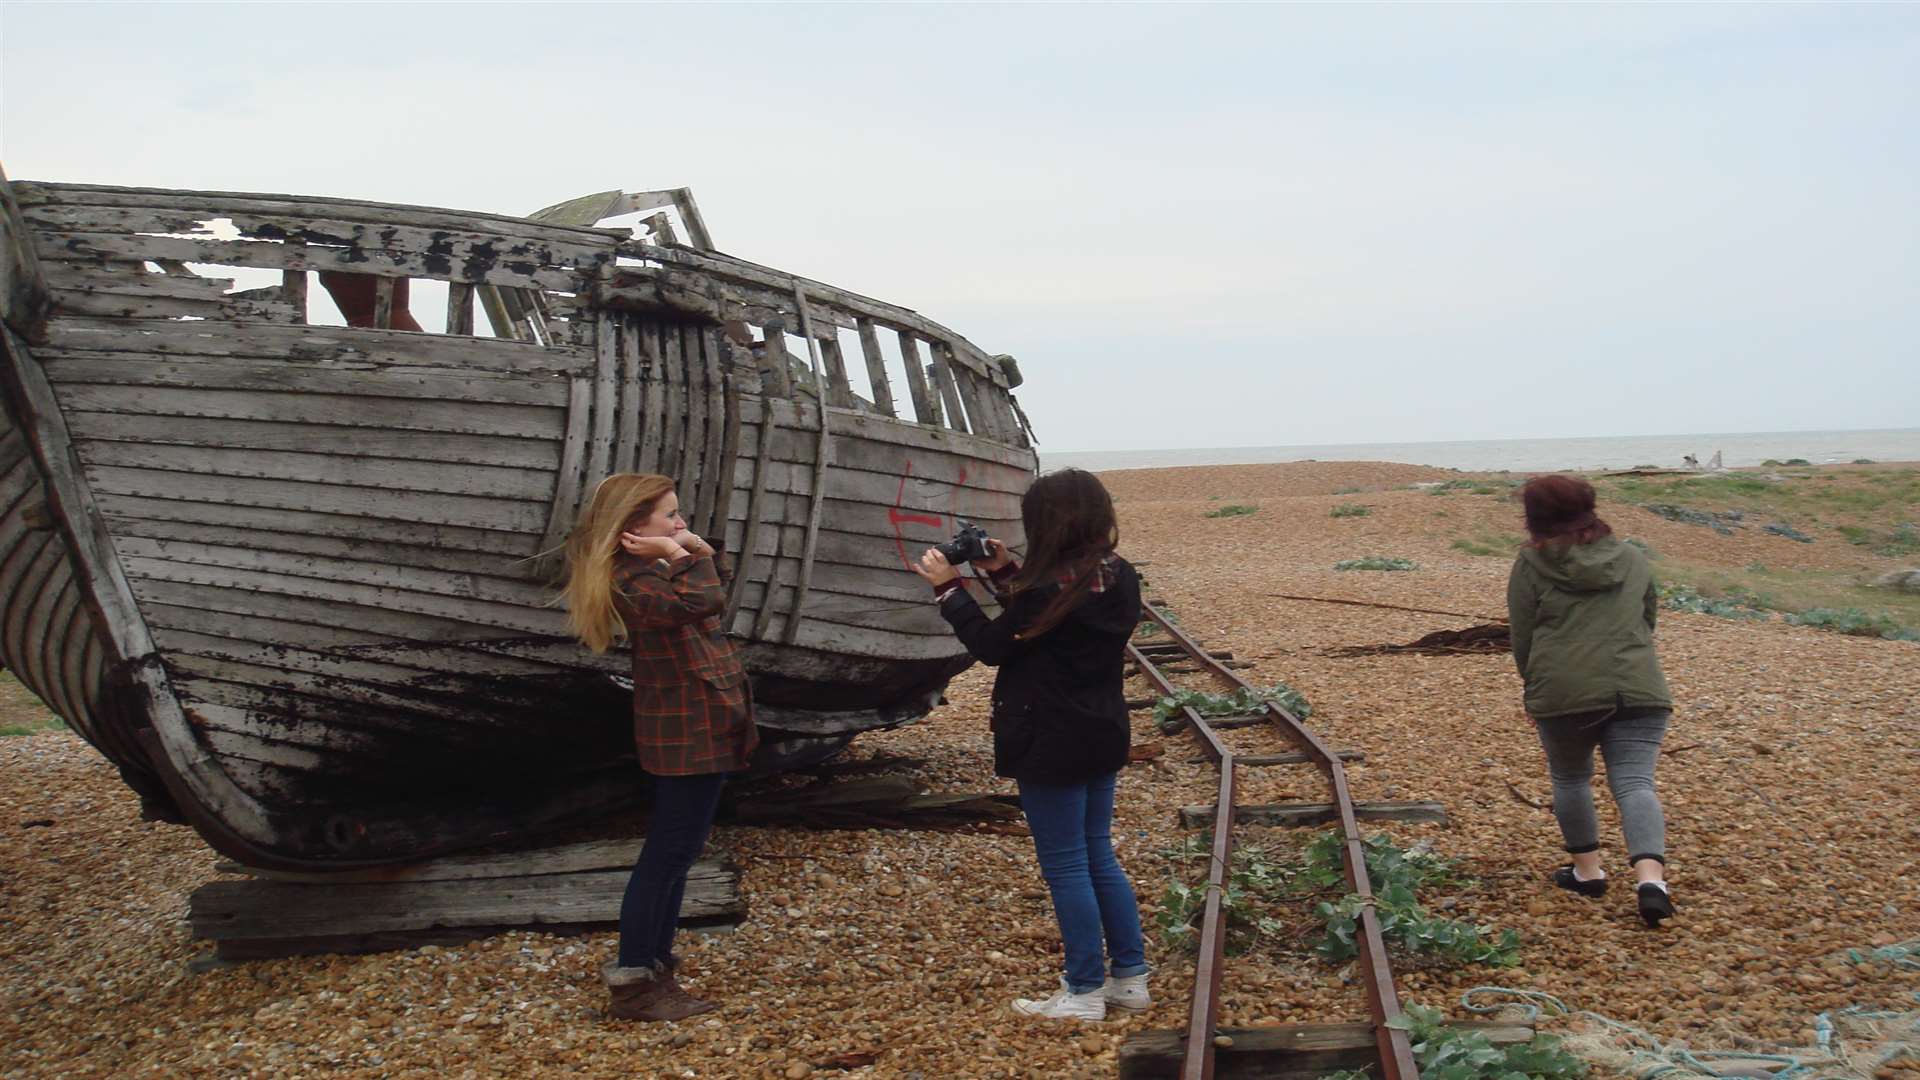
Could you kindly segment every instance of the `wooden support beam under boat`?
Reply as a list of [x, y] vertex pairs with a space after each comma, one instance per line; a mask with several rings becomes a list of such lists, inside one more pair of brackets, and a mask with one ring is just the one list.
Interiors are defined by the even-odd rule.
[[[194, 937], [215, 941], [217, 958], [226, 961], [330, 953], [359, 953], [469, 940], [519, 928], [569, 934], [617, 926], [620, 904], [640, 844], [639, 840], [582, 843], [553, 849], [496, 856], [453, 858], [418, 865], [364, 872], [271, 874], [252, 880], [209, 882], [190, 896], [189, 917]], [[724, 859], [703, 859], [690, 870], [680, 913], [682, 926], [736, 925], [747, 909], [738, 892], [739, 868]]]

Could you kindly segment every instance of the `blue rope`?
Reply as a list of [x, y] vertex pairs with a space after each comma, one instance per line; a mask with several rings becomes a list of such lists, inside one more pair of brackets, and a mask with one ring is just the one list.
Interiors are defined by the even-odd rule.
[[[1704, 1076], [1729, 1076], [1708, 1063], [1712, 1061], [1761, 1061], [1783, 1066], [1771, 1073], [1774, 1080], [1788, 1080], [1815, 1070], [1810, 1063], [1784, 1053], [1753, 1053], [1707, 1049], [1699, 1051], [1666, 1045], [1645, 1031], [1586, 1009], [1573, 1009], [1558, 997], [1533, 990], [1514, 990], [1505, 986], [1478, 986], [1459, 996], [1459, 1005], [1471, 1013], [1491, 1013], [1512, 1007], [1520, 1009], [1528, 1023], [1547, 1015], [1553, 1019], [1576, 1016], [1623, 1034], [1633, 1044], [1627, 1056], [1640, 1066], [1633, 1075], [1640, 1080], [1654, 1080], [1671, 1072], [1698, 1072]], [[1820, 1040], [1820, 1049], [1826, 1049], [1834, 1031], [1834, 1023], [1823, 1012], [1813, 1024]], [[1497, 1001], [1491, 1005], [1475, 1005], [1475, 997], [1482, 995], [1503, 995], [1512, 1001]], [[1897, 1044], [1882, 1061], [1888, 1061], [1906, 1049]]]

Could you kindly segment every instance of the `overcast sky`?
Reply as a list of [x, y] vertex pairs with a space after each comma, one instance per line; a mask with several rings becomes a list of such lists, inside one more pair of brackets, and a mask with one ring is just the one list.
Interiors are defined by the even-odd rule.
[[1018, 392], [1049, 451], [1920, 426], [1920, 6], [1469, 6], [833, 6], [7, 4], [0, 5], [0, 160], [12, 178], [300, 193], [521, 213], [592, 190], [692, 186], [719, 248], [920, 310], [991, 351], [1018, 355], [1029, 382]]

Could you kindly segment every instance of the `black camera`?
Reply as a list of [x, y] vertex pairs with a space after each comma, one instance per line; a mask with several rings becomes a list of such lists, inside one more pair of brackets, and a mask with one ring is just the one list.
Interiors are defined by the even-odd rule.
[[983, 528], [963, 520], [960, 528], [951, 541], [936, 546], [936, 550], [944, 556], [950, 565], [958, 566], [964, 563], [990, 558], [992, 553], [988, 543], [989, 535]]

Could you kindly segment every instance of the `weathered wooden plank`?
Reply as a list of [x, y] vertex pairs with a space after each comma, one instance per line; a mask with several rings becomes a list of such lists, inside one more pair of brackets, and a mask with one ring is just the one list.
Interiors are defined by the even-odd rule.
[[638, 341], [642, 363], [643, 390], [641, 395], [642, 409], [639, 456], [634, 468], [638, 473], [660, 474], [667, 423], [666, 412], [665, 380], [667, 376], [659, 322], [630, 317], [628, 325]]
[[303, 270], [284, 270], [282, 276], [281, 292], [285, 302], [292, 310], [295, 323], [304, 324], [308, 322], [309, 273]]
[[64, 545], [52, 547], [53, 557], [38, 576], [31, 603], [26, 609], [24, 644], [17, 670], [22, 676], [31, 675], [31, 681], [23, 679], [57, 715], [65, 717], [70, 710], [57, 677], [58, 663], [49, 653], [57, 628], [54, 619], [55, 608], [72, 583], [71, 565], [65, 556]]
[[336, 696], [344, 684], [354, 684], [348, 700], [370, 700], [436, 715], [463, 723], [483, 723], [486, 716], [501, 710], [536, 713], [551, 705], [551, 698], [535, 688], [505, 682], [492, 672], [397, 664], [367, 658], [357, 653], [323, 652], [171, 628], [165, 632], [167, 661], [183, 671], [266, 687], [298, 689], [326, 684], [328, 696]]
[[[1314, 1080], [1337, 1071], [1378, 1069], [1379, 1052], [1373, 1023], [1331, 1023], [1327, 1024], [1296, 1024], [1221, 1029], [1213, 1076], [1218, 1080]], [[1181, 1076], [1186, 1043], [1185, 1030], [1152, 1030], [1133, 1033], [1122, 1042], [1117, 1053], [1120, 1080], [1176, 1080]], [[1481, 1034], [1497, 1046], [1527, 1043], [1535, 1036], [1531, 1026], [1468, 1020], [1450, 1022], [1450, 1026]]]
[[873, 322], [868, 318], [857, 319], [857, 328], [862, 354], [867, 370], [875, 408], [881, 413], [890, 417], [897, 415], [889, 376]]
[[297, 532], [242, 528], [229, 521], [206, 523], [155, 520], [108, 514], [117, 539], [136, 537], [156, 540], [214, 544], [359, 561], [532, 582], [539, 580], [532, 559], [457, 547], [390, 543], [359, 536], [346, 538]]
[[296, 323], [300, 321], [294, 308], [284, 302], [234, 298], [191, 299], [163, 297], [144, 297], [92, 292], [71, 292], [57, 289], [50, 292], [53, 299], [52, 315], [58, 316], [84, 316], [109, 319], [166, 320], [186, 318], [235, 321], [252, 325], [260, 323]]
[[435, 616], [469, 624], [471, 637], [485, 636], [482, 627], [494, 627], [558, 637], [566, 636], [564, 616], [555, 610], [478, 597], [439, 595], [399, 588], [353, 582], [332, 582], [296, 575], [153, 558], [125, 558], [127, 574], [132, 578], [214, 586], [228, 589], [332, 601], [394, 611]]
[[[1338, 809], [1332, 804], [1294, 803], [1241, 806], [1235, 808], [1235, 820], [1241, 824], [1258, 824], [1297, 827], [1317, 825], [1338, 819]], [[1387, 820], [1445, 824], [1448, 820], [1444, 807], [1436, 802], [1359, 802], [1354, 804], [1355, 816], [1361, 820]], [[1182, 828], [1203, 828], [1214, 820], [1215, 809], [1210, 806], [1188, 806], [1180, 809], [1179, 816]]]
[[474, 285], [463, 282], [450, 282], [448, 288], [448, 296], [446, 318], [446, 332], [451, 335], [471, 336], [475, 333], [474, 318]]
[[827, 337], [819, 339], [818, 346], [827, 379], [827, 401], [837, 407], [851, 409], [856, 407], [843, 353], [840, 344], [836, 338]]
[[238, 360], [135, 359], [48, 349], [42, 363], [56, 385], [80, 383], [316, 393], [462, 402], [499, 403], [560, 407], [566, 404], [566, 381], [547, 377], [516, 378], [463, 376], [355, 368], [321, 368], [277, 362]]
[[537, 572], [548, 573], [560, 565], [562, 548], [592, 489], [599, 478], [589, 477], [585, 470], [591, 418], [592, 384], [585, 377], [569, 380], [569, 400], [561, 461], [555, 476], [547, 524], [538, 547], [540, 562]]
[[[286, 622], [345, 631], [376, 644], [394, 636], [424, 647], [440, 643], [465, 646], [486, 638], [487, 632], [464, 620], [394, 611], [341, 599], [290, 596], [284, 593], [257, 594], [205, 583], [144, 579], [133, 582], [133, 592], [144, 612], [153, 610], [156, 623], [164, 616], [167, 624], [191, 630], [199, 625], [193, 618], [164, 610], [178, 608], [273, 622]], [[299, 638], [291, 643], [321, 649], [336, 639], [332, 635], [299, 632]]]
[[[130, 568], [137, 558], [203, 567], [266, 572], [273, 575], [318, 580], [321, 584], [362, 585], [454, 598], [470, 599], [537, 608], [549, 601], [553, 593], [546, 587], [519, 579], [387, 564], [379, 562], [182, 539], [156, 539], [140, 536], [120, 536], [115, 539], [116, 549]], [[327, 595], [308, 591], [301, 595]]]
[[113, 466], [90, 466], [86, 473], [93, 488], [104, 493], [164, 499], [178, 499], [362, 516], [366, 518], [446, 525], [539, 535], [546, 525], [547, 504], [486, 497], [382, 490], [341, 485], [258, 478], [198, 475], [189, 473]]
[[630, 319], [615, 320], [603, 316], [600, 324], [599, 337], [601, 348], [616, 347], [618, 356], [618, 379], [617, 434], [611, 472], [633, 472], [638, 449], [643, 408], [641, 378], [642, 363], [635, 329]]
[[922, 365], [917, 339], [908, 331], [899, 331], [897, 335], [899, 346], [905, 365], [905, 373], [915, 417], [922, 424], [941, 426], [943, 422], [937, 398], [928, 385]]
[[607, 332], [596, 349], [596, 365], [592, 386], [592, 425], [587, 444], [586, 475], [594, 483], [608, 474], [614, 449], [615, 429], [615, 415], [619, 400], [618, 364], [614, 352], [617, 342], [613, 333]]
[[705, 383], [706, 370], [700, 354], [698, 329], [683, 324], [676, 327], [676, 335], [679, 339], [684, 366], [684, 447], [676, 479], [681, 501], [693, 515], [703, 511], [698, 498], [704, 482], [704, 470], [710, 466], [704, 459], [709, 418], [706, 411], [709, 397]]
[[43, 231], [34, 235], [36, 252], [44, 262], [63, 261], [146, 259], [280, 270], [342, 271], [384, 277], [400, 276], [511, 287], [578, 291], [586, 286], [591, 270], [543, 267], [532, 261], [497, 262], [486, 250], [490, 241], [451, 243], [445, 254], [414, 250], [286, 244], [277, 242], [189, 237]]
[[65, 547], [51, 531], [41, 534], [45, 541], [35, 546], [35, 554], [19, 574], [19, 587], [8, 599], [5, 606], [4, 624], [0, 626], [0, 656], [15, 658], [29, 688], [45, 699], [45, 674], [32, 659], [41, 647], [46, 628], [31, 617], [42, 600], [47, 599], [47, 587], [57, 568], [65, 559]]
[[[302, 884], [265, 881], [215, 881], [201, 887], [190, 898], [189, 919], [196, 937], [220, 942], [223, 953], [229, 943], [252, 945], [251, 955], [265, 955], [261, 947], [277, 941], [305, 952], [332, 951], [348, 940], [386, 934], [384, 947], [399, 947], [409, 939], [399, 936], [462, 929], [542, 928], [558, 925], [580, 928], [605, 928], [617, 925], [620, 904], [631, 872], [627, 870], [601, 870], [523, 878], [343, 885]], [[746, 911], [736, 892], [738, 872], [728, 864], [689, 875], [680, 915], [683, 923], [702, 924], [738, 920]]]
[[549, 407], [482, 403], [423, 401], [335, 394], [229, 390], [194, 390], [189, 388], [68, 384], [54, 388], [62, 408], [72, 411], [179, 417], [204, 417], [479, 435], [491, 435], [559, 441], [564, 434], [565, 412]]
[[[796, 635], [793, 646], [842, 656], [882, 658], [891, 662], [922, 660], [952, 660], [965, 654], [950, 632], [921, 635], [872, 627], [843, 625], [830, 618], [809, 616]], [[787, 616], [777, 613], [770, 620], [763, 639], [781, 640]]]
[[346, 368], [450, 368], [469, 378], [491, 373], [527, 381], [543, 375], [590, 375], [596, 363], [593, 350], [587, 347], [531, 344], [507, 340], [449, 336], [369, 328], [188, 322], [161, 319], [140, 321], [67, 317], [50, 322], [44, 348], [49, 351], [103, 354], [141, 353], [183, 357], [250, 357], [284, 363], [292, 361]]
[[164, 209], [205, 218], [232, 217], [237, 214], [289, 215], [304, 220], [314, 217], [317, 208], [324, 208], [326, 215], [337, 220], [507, 235], [589, 245], [625, 238], [626, 230], [609, 230], [539, 222], [517, 216], [319, 196], [170, 189], [23, 181], [14, 183], [24, 209], [31, 204], [34, 213], [44, 213], [43, 207], [118, 207], [136, 210]]
[[236, 279], [229, 277], [169, 274], [150, 272], [140, 263], [56, 263], [49, 265], [48, 283], [51, 289], [62, 292], [135, 297], [216, 300], [228, 295], [235, 289]]
[[[926, 593], [908, 598], [877, 598], [829, 592], [817, 582], [809, 590], [804, 620], [819, 619], [836, 623], [844, 627], [929, 638], [952, 637], [952, 631]], [[756, 580], [745, 587], [742, 606], [762, 611], [768, 583]], [[775, 615], [786, 615], [792, 605], [785, 597], [794, 590], [783, 583], [776, 586]]]
[[718, 352], [718, 339], [714, 332], [702, 328], [698, 338], [700, 358], [706, 381], [708, 427], [701, 488], [696, 501], [701, 536], [710, 537], [720, 532], [727, 521], [739, 440], [739, 422]]
[[35, 206], [25, 213], [33, 228], [42, 233], [148, 237], [164, 235], [221, 240], [215, 221], [240, 240], [347, 250], [365, 255], [374, 252], [406, 253], [422, 257], [425, 267], [465, 272], [495, 264], [514, 271], [535, 268], [593, 268], [613, 255], [604, 237], [514, 236], [492, 229], [425, 227], [399, 220], [376, 224], [328, 216], [318, 203], [301, 213], [267, 213], [243, 210], [217, 214], [158, 207]]
[[203, 476], [248, 477], [382, 489], [541, 502], [543, 506], [553, 493], [553, 476], [546, 471], [438, 462], [251, 449], [77, 440], [76, 445], [82, 461], [90, 467], [112, 466], [191, 473]]
[[387, 431], [328, 426], [214, 418], [136, 415], [77, 411], [66, 415], [75, 440], [293, 451], [341, 456], [377, 457], [503, 467], [554, 473], [561, 465], [561, 444], [557, 441], [413, 431]]
[[[343, 663], [352, 674], [304, 670], [307, 662], [297, 655], [270, 663], [249, 663], [174, 649], [165, 655], [166, 667], [181, 686], [183, 695], [200, 692], [197, 680], [209, 680], [262, 689], [271, 695], [298, 694], [331, 702], [343, 723], [355, 718], [362, 704], [401, 713], [410, 718], [431, 717], [459, 726], [478, 728], [501, 710], [523, 722], [526, 716], [551, 706], [551, 700], [479, 692], [477, 681], [463, 688], [456, 684], [445, 691], [409, 688], [401, 684], [376, 682], [358, 673], [372, 670], [374, 665]], [[458, 700], [462, 696], [480, 695], [473, 701]]]
[[34, 530], [13, 544], [0, 557], [0, 586], [5, 586], [5, 593], [0, 598], [0, 657], [16, 658], [24, 656], [24, 629], [26, 611], [37, 594], [41, 574], [45, 565], [60, 556], [60, 543], [52, 530]]
[[662, 418], [662, 444], [658, 472], [678, 481], [685, 466], [687, 422], [687, 373], [684, 354], [683, 329], [680, 324], [668, 321], [660, 324], [664, 402]]
[[[306, 872], [249, 868], [227, 862], [216, 867], [222, 873], [245, 874], [269, 881], [335, 885], [348, 884], [486, 880], [576, 873], [584, 871], [630, 869], [637, 861], [642, 840], [637, 838], [590, 841], [509, 853], [441, 857], [427, 862], [354, 870]], [[716, 876], [722, 873], [723, 859], [709, 857], [696, 862], [689, 875]]]
[[464, 551], [528, 558], [538, 551], [534, 537], [501, 531], [367, 517], [357, 505], [336, 513], [159, 498], [100, 494], [99, 507], [116, 532], [129, 531], [128, 521], [185, 522], [217, 526], [231, 532], [255, 529], [268, 536], [285, 531], [373, 544], [416, 548], [423, 552]]
[[374, 298], [373, 327], [379, 329], [392, 329], [395, 288], [395, 280], [391, 277], [380, 277], [375, 280], [374, 287], [375, 294]]
[[942, 342], [929, 340], [928, 345], [929, 361], [928, 370], [932, 383], [937, 390], [944, 405], [947, 426], [957, 432], [972, 434], [950, 363], [951, 353]]

